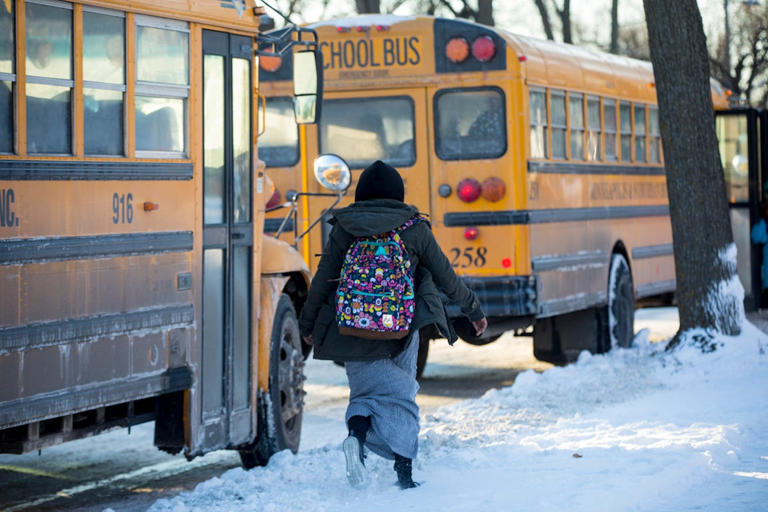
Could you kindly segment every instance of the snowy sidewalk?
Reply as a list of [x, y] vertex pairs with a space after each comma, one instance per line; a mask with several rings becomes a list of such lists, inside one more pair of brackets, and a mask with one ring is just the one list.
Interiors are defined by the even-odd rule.
[[443, 408], [423, 421], [414, 478], [424, 484], [415, 490], [401, 491], [395, 487], [391, 463], [372, 455], [367, 458], [373, 484], [361, 492], [347, 486], [339, 437], [333, 436], [324, 447], [293, 454], [286, 452], [275, 455], [268, 466], [247, 472], [236, 468], [199, 485], [193, 492], [157, 501], [150, 511], [387, 511], [412, 510], [468, 511], [491, 510], [551, 511], [676, 511], [687, 510], [728, 511], [768, 511], [768, 355], [765, 335], [750, 325], [740, 337], [724, 339], [724, 346], [709, 355], [690, 348], [669, 355], [641, 334], [632, 348], [597, 357], [584, 353], [577, 363], [539, 373], [529, 371], [519, 375], [513, 386], [488, 392], [482, 398]]

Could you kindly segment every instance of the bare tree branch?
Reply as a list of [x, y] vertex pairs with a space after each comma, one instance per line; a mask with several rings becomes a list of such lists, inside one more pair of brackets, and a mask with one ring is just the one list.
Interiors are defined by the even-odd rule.
[[543, 0], [533, 0], [539, 12], [541, 18], [544, 31], [548, 40], [554, 40], [554, 35], [548, 10]]

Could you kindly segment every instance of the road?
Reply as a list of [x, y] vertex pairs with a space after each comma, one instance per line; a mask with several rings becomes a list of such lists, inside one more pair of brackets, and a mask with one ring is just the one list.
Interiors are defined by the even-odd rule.
[[[20, 455], [0, 455], [0, 511], [101, 511], [110, 507], [116, 512], [144, 510], [157, 499], [192, 489], [199, 483], [240, 465], [238, 454], [230, 451], [213, 452], [189, 462], [181, 455], [172, 456], [159, 451], [152, 446], [153, 424], [148, 423], [129, 430], [120, 429], [91, 438], [64, 444], [35, 453]], [[495, 343], [478, 348], [458, 341], [452, 348], [443, 340], [433, 342], [417, 401], [423, 416], [432, 414], [440, 407], [483, 395], [487, 390], [511, 385], [519, 373], [528, 370], [545, 371], [550, 365], [533, 359], [531, 337], [516, 337], [506, 334]], [[306, 368], [308, 393], [305, 407], [301, 450], [320, 447], [343, 439], [346, 434], [343, 419], [347, 396], [346, 378], [343, 369], [329, 362], [309, 360]], [[651, 339], [662, 339], [675, 333], [677, 318], [675, 309], [663, 308], [657, 310], [637, 312], [636, 329], [651, 328]]]

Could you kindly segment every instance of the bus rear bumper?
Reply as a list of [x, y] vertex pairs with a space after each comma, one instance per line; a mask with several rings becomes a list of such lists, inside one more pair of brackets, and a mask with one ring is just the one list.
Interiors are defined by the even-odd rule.
[[[534, 316], [538, 313], [537, 298], [537, 282], [535, 276], [495, 276], [493, 277], [463, 277], [462, 280], [476, 295], [486, 316], [507, 318], [512, 317], [529, 317]], [[446, 310], [450, 318], [456, 318], [462, 316], [460, 309], [456, 304], [448, 304]]]

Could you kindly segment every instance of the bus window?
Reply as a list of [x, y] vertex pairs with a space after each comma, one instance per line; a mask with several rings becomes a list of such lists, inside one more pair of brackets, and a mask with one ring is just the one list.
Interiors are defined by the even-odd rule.
[[135, 109], [136, 152], [162, 153], [159, 155], [138, 155], [141, 156], [183, 156], [185, 151], [186, 117], [186, 102], [189, 86], [189, 36], [187, 23], [181, 22], [136, 16], [137, 64], [137, 75]]
[[617, 117], [616, 100], [605, 99], [603, 104], [604, 114], [605, 151], [606, 160], [611, 161], [617, 161]]
[[123, 97], [125, 89], [124, 80], [124, 44], [125, 36], [124, 19], [122, 13], [107, 14], [109, 11], [90, 12], [84, 6], [83, 19], [83, 60], [84, 96], [84, 125], [85, 153], [91, 155], [123, 155]]
[[500, 157], [506, 150], [506, 134], [503, 96], [501, 90], [485, 88], [483, 89], [458, 89], [441, 91], [435, 96], [436, 136], [436, 153], [442, 160], [458, 160]]
[[645, 149], [646, 147], [646, 134], [645, 111], [645, 105], [634, 105], [634, 125], [635, 147], [635, 161], [640, 162], [646, 162], [646, 157]]
[[622, 102], [620, 105], [620, 126], [621, 148], [621, 162], [632, 162], [632, 137], [631, 108], [629, 103]]
[[14, 42], [14, 31], [13, 2], [0, 3], [0, 153], [13, 153], [13, 83], [15, 79], [14, 55], [15, 51]]
[[298, 136], [298, 126], [295, 120], [293, 99], [287, 98], [268, 98], [266, 108], [266, 129], [258, 140], [259, 158], [265, 162], [267, 167], [289, 167], [295, 165], [299, 159]]
[[384, 160], [395, 167], [413, 165], [416, 160], [414, 141], [414, 104], [410, 97], [385, 97], [335, 100], [325, 100], [319, 128], [320, 153], [334, 153], [345, 159], [351, 168], [364, 168], [377, 159]]
[[562, 159], [566, 158], [567, 145], [566, 140], [567, 125], [566, 122], [566, 110], [565, 93], [562, 91], [553, 91], [550, 91], [551, 121], [552, 141], [552, 148], [553, 158]]
[[658, 109], [655, 107], [649, 107], [648, 116], [649, 114], [649, 135], [650, 133], [649, 141], [650, 163], [661, 163], [660, 133], [658, 119]]
[[601, 160], [601, 150], [600, 145], [601, 133], [600, 102], [599, 98], [593, 97], [589, 97], [587, 101], [587, 160]]
[[726, 187], [728, 198], [731, 203], [745, 202], [749, 201], [748, 171], [749, 167], [748, 152], [748, 129], [746, 116], [740, 115], [738, 116], [716, 116], [716, 123], [717, 135], [719, 143], [719, 150], [725, 175]]
[[26, 3], [25, 9], [26, 19], [26, 66], [27, 82], [26, 93], [27, 115], [27, 143], [29, 153], [70, 154], [72, 137], [71, 108], [71, 95], [74, 84], [72, 74], [72, 7], [65, 4], [58, 6]]
[[547, 158], [547, 139], [546, 135], [547, 117], [546, 96], [543, 90], [532, 90], [530, 92], [530, 154], [532, 158]]
[[583, 96], [579, 94], [569, 94], [569, 110], [570, 132], [571, 154], [571, 159], [576, 160], [584, 160], [584, 119]]

